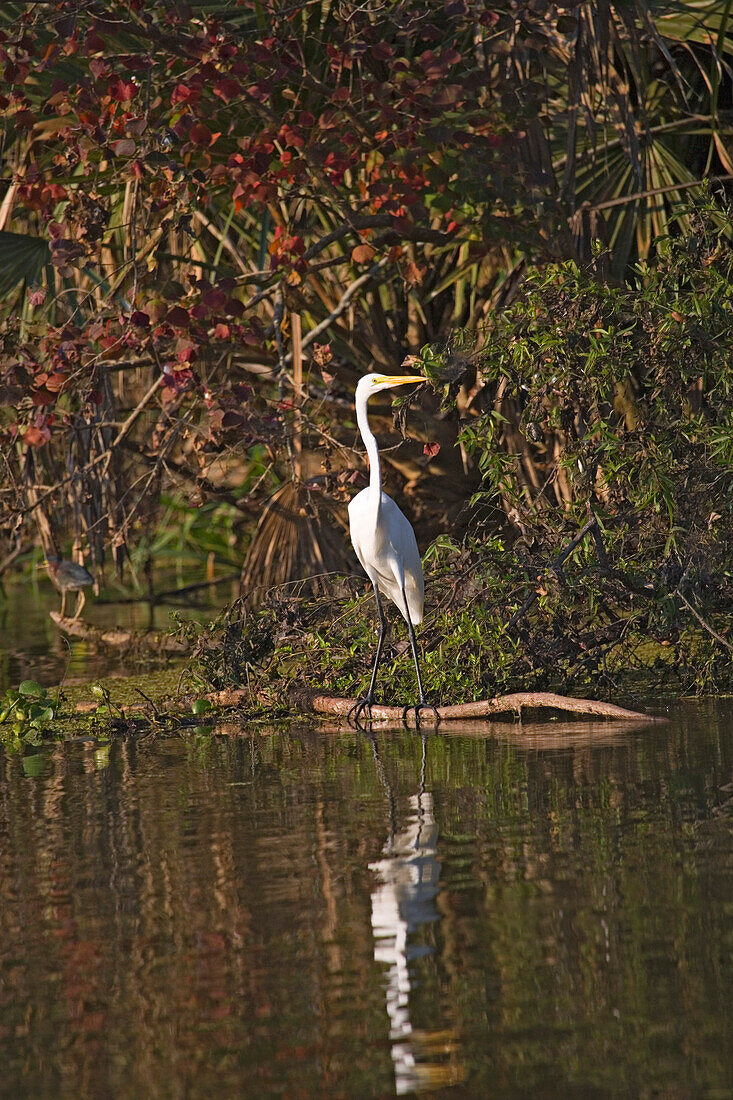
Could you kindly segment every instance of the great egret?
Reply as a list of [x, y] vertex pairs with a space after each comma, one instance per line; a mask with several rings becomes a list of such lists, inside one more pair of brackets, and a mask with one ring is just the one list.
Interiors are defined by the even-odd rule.
[[388, 376], [372, 373], [361, 378], [356, 389], [355, 402], [358, 426], [368, 455], [370, 470], [370, 484], [350, 502], [348, 509], [351, 540], [358, 558], [374, 588], [380, 626], [370, 685], [367, 694], [350, 709], [348, 719], [358, 725], [360, 716], [365, 710], [370, 712], [387, 626], [380, 593], [386, 595], [397, 607], [406, 620], [416, 671], [419, 696], [419, 702], [413, 707], [406, 706], [403, 715], [405, 720], [408, 710], [414, 709], [417, 724], [421, 709], [431, 709], [438, 719], [437, 709], [426, 701], [421, 679], [414, 627], [423, 620], [424, 586], [421, 562], [413, 528], [395, 502], [382, 491], [379, 452], [377, 442], [369, 426], [367, 408], [368, 398], [384, 389], [425, 381], [421, 376]]

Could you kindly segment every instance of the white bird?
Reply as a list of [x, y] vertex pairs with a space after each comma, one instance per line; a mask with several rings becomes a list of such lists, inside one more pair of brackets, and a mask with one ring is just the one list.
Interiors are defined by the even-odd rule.
[[358, 426], [367, 451], [370, 469], [370, 484], [350, 502], [348, 509], [351, 540], [358, 558], [374, 588], [380, 624], [379, 635], [370, 684], [367, 694], [352, 707], [348, 717], [358, 725], [360, 715], [365, 711], [370, 712], [387, 626], [380, 593], [384, 594], [397, 606], [407, 624], [417, 677], [419, 701], [414, 707], [405, 707], [403, 718], [414, 708], [417, 724], [421, 708], [430, 709], [438, 719], [437, 711], [425, 698], [420, 673], [415, 628], [423, 619], [424, 587], [421, 561], [413, 528], [395, 502], [382, 491], [379, 452], [377, 442], [368, 423], [367, 402], [372, 395], [387, 388], [425, 381], [421, 376], [388, 376], [372, 373], [361, 378], [356, 389], [355, 401]]

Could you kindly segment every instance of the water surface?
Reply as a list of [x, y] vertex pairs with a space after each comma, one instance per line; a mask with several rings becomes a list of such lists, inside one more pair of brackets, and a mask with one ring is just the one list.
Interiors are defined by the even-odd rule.
[[[61, 597], [43, 571], [35, 569], [25, 581], [13, 578], [0, 585], [0, 695], [25, 679], [33, 679], [50, 688], [62, 682], [77, 683], [111, 675], [128, 675], [149, 665], [155, 654], [139, 647], [115, 648], [64, 634], [50, 617], [49, 611], [60, 609]], [[184, 618], [207, 623], [226, 602], [234, 600], [238, 593], [235, 582], [212, 585], [200, 585], [205, 578], [203, 569], [190, 570], [185, 575], [160, 571], [155, 574], [155, 591], [172, 593], [151, 606], [144, 598], [131, 598], [130, 592], [115, 585], [113, 577], [98, 598], [89, 590], [82, 617], [85, 623], [100, 629], [116, 628], [132, 632], [160, 631], [169, 632], [175, 629], [172, 611], [182, 611]], [[73, 613], [77, 594], [71, 592], [67, 601], [69, 613]], [[198, 584], [193, 591], [173, 592], [190, 584]], [[171, 658], [160, 655], [160, 663], [169, 664]]]
[[668, 725], [609, 732], [609, 726], [555, 723], [549, 732], [494, 724], [479, 734], [329, 733], [314, 724], [264, 732], [250, 728], [225, 736], [116, 741], [107, 750], [85, 741], [55, 745], [42, 760], [0, 757], [0, 1053], [3, 1097], [382, 1097], [417, 1094], [445, 1097], [730, 1097], [733, 1093], [731, 1001], [733, 929], [733, 706], [678, 704]]

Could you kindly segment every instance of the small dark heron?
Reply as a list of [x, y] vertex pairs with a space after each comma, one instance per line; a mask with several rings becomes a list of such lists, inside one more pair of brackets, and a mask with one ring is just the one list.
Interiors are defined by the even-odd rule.
[[74, 562], [54, 557], [47, 557], [46, 566], [49, 576], [62, 595], [61, 616], [65, 618], [65, 605], [67, 592], [74, 591], [78, 593], [76, 609], [72, 621], [77, 621], [86, 600], [84, 588], [94, 584], [93, 578], [85, 567]]

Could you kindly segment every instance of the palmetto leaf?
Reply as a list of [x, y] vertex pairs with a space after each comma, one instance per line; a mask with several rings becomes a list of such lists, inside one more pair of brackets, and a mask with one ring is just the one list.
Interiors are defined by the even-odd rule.
[[27, 234], [20, 234], [0, 230], [0, 298], [4, 298], [22, 281], [29, 283], [40, 282], [44, 267], [50, 262], [50, 251], [48, 243], [45, 239]]
[[[529, 38], [516, 40], [521, 51], [529, 40], [532, 68], [526, 70], [531, 81], [540, 72], [547, 92], [540, 110], [543, 125], [534, 128], [524, 150], [530, 173], [547, 175], [547, 164], [551, 159], [558, 201], [572, 223], [580, 255], [589, 255], [590, 241], [584, 238], [603, 224], [603, 237], [613, 252], [613, 273], [621, 278], [635, 251], [640, 258], [648, 254], [656, 237], [664, 234], [677, 204], [703, 194], [703, 176], [732, 172], [730, 117], [717, 113], [721, 81], [730, 85], [733, 50], [733, 0], [701, 0], [691, 3], [649, 3], [639, 0], [626, 4], [605, 0], [597, 5], [578, 5], [562, 23], [543, 14], [524, 16]], [[580, 231], [579, 212], [585, 211], [584, 231]]]

